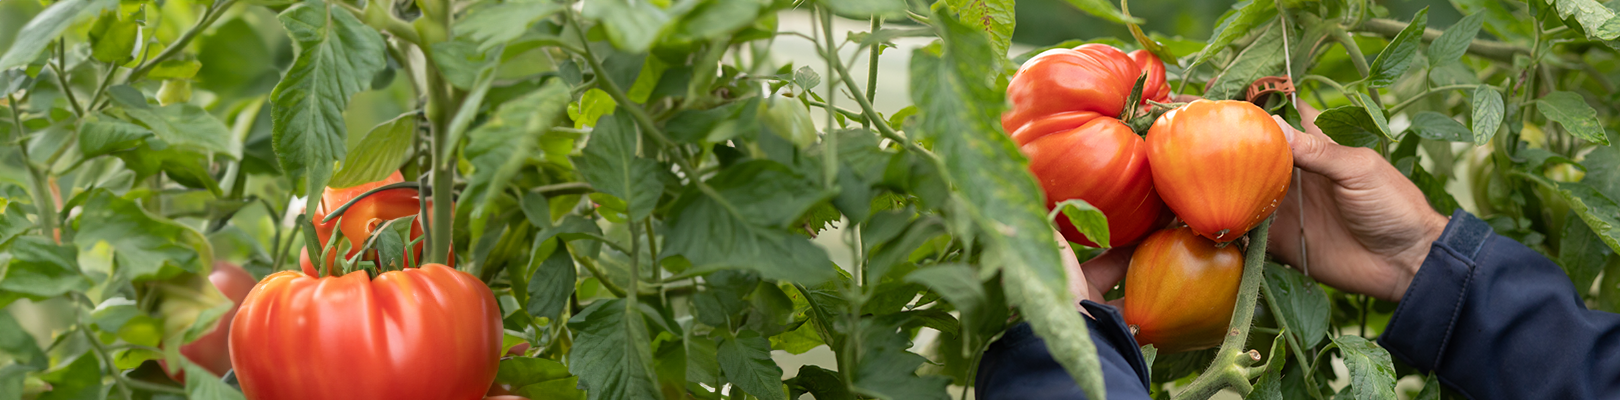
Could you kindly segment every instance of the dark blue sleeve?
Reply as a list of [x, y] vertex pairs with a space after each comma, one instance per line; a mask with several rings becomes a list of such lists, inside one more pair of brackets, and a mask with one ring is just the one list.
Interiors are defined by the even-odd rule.
[[1585, 399], [1615, 396], [1620, 393], [1620, 315], [1587, 309], [1566, 274], [1549, 260], [1518, 242], [1495, 234], [1486, 223], [1458, 209], [1418, 271], [1379, 341], [1393, 356], [1423, 371], [1434, 371], [1441, 382], [1473, 399]]
[[[976, 398], [982, 400], [1040, 399], [1047, 400], [1071, 400], [1087, 398], [1065, 369], [1051, 356], [1044, 341], [1033, 333], [1027, 322], [1013, 327], [987, 349], [977, 369], [975, 387]], [[1119, 311], [1113, 307], [1086, 300], [1082, 304], [1095, 319], [1086, 318], [1091, 337], [1096, 346], [1110, 400], [1149, 400], [1147, 389], [1149, 378], [1145, 361], [1133, 337], [1129, 333]]]

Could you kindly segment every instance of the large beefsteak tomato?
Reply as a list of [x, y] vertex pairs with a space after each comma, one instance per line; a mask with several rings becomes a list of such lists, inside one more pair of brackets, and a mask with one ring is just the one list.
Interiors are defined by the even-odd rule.
[[498, 304], [487, 286], [473, 276], [441, 264], [427, 264], [421, 267], [385, 272], [373, 279], [363, 270], [342, 276], [315, 278], [293, 271], [282, 271], [265, 278], [244, 300], [232, 324], [230, 335], [231, 357], [244, 395], [253, 400], [400, 399], [474, 400], [483, 398], [497, 372], [502, 342], [502, 329]]
[[1151, 235], [1136, 248], [1129, 265], [1124, 286], [1123, 311], [1125, 321], [1133, 328], [1138, 344], [1154, 344], [1160, 352], [1171, 353], [1214, 347], [1222, 342], [1231, 319], [1242, 277], [1243, 255], [1235, 245], [1221, 246], [1184, 226], [1159, 231]]
[[[1002, 117], [1003, 127], [1030, 160], [1030, 169], [1043, 189], [1049, 209], [1066, 199], [1083, 199], [1100, 210], [1108, 217], [1111, 246], [1133, 243], [1162, 224], [1165, 216], [1163, 204], [1154, 188], [1150, 165], [1143, 140], [1117, 118], [1125, 108], [1137, 78], [1146, 74], [1142, 100], [1168, 101], [1169, 90], [1162, 63], [1149, 52], [1138, 51], [1127, 54], [1108, 45], [1087, 44], [1073, 49], [1055, 49], [1044, 52], [1024, 63], [1009, 83], [1008, 97], [1013, 106]], [[1057, 220], [1062, 235], [1070, 241], [1092, 246], [1098, 245], [1083, 236], [1064, 217]]]
[[1231, 241], [1241, 236], [1274, 212], [1287, 191], [1293, 168], [1292, 154], [1284, 133], [1270, 115], [1251, 103], [1227, 100], [1218, 101], [1196, 100], [1183, 107], [1165, 113], [1152, 125], [1146, 137], [1149, 163], [1153, 165], [1153, 182], [1166, 205], [1198, 234], [1219, 242]]

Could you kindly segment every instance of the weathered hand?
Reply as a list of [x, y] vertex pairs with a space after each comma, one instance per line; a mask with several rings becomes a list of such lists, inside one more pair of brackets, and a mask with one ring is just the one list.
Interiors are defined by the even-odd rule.
[[[1307, 106], [1301, 109], [1306, 132], [1299, 132], [1277, 118], [1289, 140], [1295, 165], [1301, 169], [1300, 176], [1283, 201], [1272, 226], [1268, 249], [1281, 261], [1305, 270], [1318, 281], [1340, 289], [1390, 301], [1399, 301], [1448, 219], [1432, 209], [1421, 191], [1374, 150], [1336, 144], [1314, 124], [1318, 111]], [[1306, 222], [1304, 232], [1300, 227], [1301, 218]]]

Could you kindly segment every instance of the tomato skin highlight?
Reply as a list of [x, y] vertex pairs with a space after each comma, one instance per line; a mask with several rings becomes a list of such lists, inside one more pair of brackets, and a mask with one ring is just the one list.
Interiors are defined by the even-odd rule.
[[362, 270], [339, 277], [314, 278], [295, 271], [282, 271], [265, 278], [248, 294], [232, 324], [229, 349], [245, 397], [256, 400], [309, 399], [428, 399], [471, 400], [483, 398], [498, 371], [502, 333], [499, 308], [490, 290], [477, 278], [441, 264], [427, 264], [417, 268], [386, 272], [372, 279]]
[[[217, 289], [234, 303], [231, 309], [221, 316], [216, 325], [215, 330], [181, 347], [180, 353], [191, 362], [207, 370], [217, 376], [222, 376], [232, 368], [228, 343], [231, 322], [243, 301], [256, 283], [252, 275], [240, 267], [225, 261], [216, 261], [208, 279]], [[185, 374], [183, 369], [172, 369], [160, 358], [159, 363], [169, 377], [177, 382], [185, 382]]]
[[1274, 212], [1287, 192], [1293, 168], [1292, 154], [1286, 136], [1269, 114], [1251, 103], [1226, 100], [1218, 101], [1198, 100], [1162, 115], [1150, 128], [1146, 138], [1148, 160], [1153, 166], [1153, 182], [1165, 204], [1198, 234], [1218, 242], [1230, 241], [1240, 237]]
[[[1135, 243], [1167, 220], [1162, 201], [1154, 189], [1147, 149], [1142, 139], [1116, 118], [1123, 111], [1138, 77], [1146, 73], [1142, 105], [1149, 100], [1167, 102], [1169, 93], [1162, 63], [1150, 53], [1139, 51], [1128, 54], [1110, 46], [1099, 44], [1087, 44], [1071, 49], [1049, 50], [1028, 60], [1010, 81], [1007, 95], [1013, 106], [1002, 117], [1003, 127], [1030, 161], [1030, 169], [1044, 190], [1048, 210], [1064, 200], [1083, 199], [1108, 216], [1111, 247]], [[1066, 240], [1089, 246], [1099, 246], [1079, 233], [1065, 218], [1059, 217], [1057, 222]]]
[[1216, 243], [1193, 232], [1190, 228], [1184, 226], [1159, 231], [1149, 236], [1135, 250], [1126, 276], [1122, 309], [1125, 322], [1136, 329], [1135, 338], [1140, 345], [1154, 344], [1160, 352], [1171, 353], [1209, 348], [1220, 345], [1226, 334], [1235, 306], [1244, 267], [1242, 253], [1235, 244], [1221, 247]]

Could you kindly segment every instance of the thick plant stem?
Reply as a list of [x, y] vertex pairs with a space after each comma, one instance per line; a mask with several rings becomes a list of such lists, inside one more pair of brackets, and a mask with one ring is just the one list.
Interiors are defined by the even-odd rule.
[[[833, 133], [835, 112], [827, 112], [827, 123], [823, 131], [827, 133], [822, 136], [824, 166], [823, 171], [823, 185], [828, 190], [834, 190], [837, 176], [837, 135]], [[825, 48], [823, 55], [830, 69], [834, 69], [833, 65], [841, 62], [837, 53], [833, 36], [831, 11], [822, 7], [817, 14], [820, 20]], [[837, 96], [832, 77], [829, 78], [828, 86], [829, 90], [825, 97], [828, 107], [835, 107], [834, 102]], [[837, 73], [847, 78], [847, 73], [839, 67]], [[862, 97], [860, 93], [852, 90], [851, 95], [858, 97]], [[867, 120], [877, 119], [874, 117]]]
[[1203, 373], [1184, 390], [1173, 397], [1178, 400], [1191, 399], [1207, 399], [1224, 388], [1231, 387], [1243, 396], [1253, 389], [1243, 369], [1254, 362], [1243, 348], [1247, 341], [1258, 296], [1264, 283], [1264, 262], [1269, 230], [1274, 217], [1270, 217], [1249, 232], [1249, 246], [1245, 255], [1243, 276], [1230, 325], [1230, 332], [1223, 341], [1210, 368]]
[[[31, 193], [40, 222], [41, 234], [56, 240], [54, 233], [57, 229], [57, 210], [49, 189], [49, 180], [43, 168], [35, 164], [28, 155], [27, 142], [23, 140], [18, 143], [23, 160], [30, 174], [32, 188]], [[21, 120], [21, 111], [14, 95], [7, 95], [8, 103], [14, 125], [14, 131], [21, 137], [26, 136]]]

